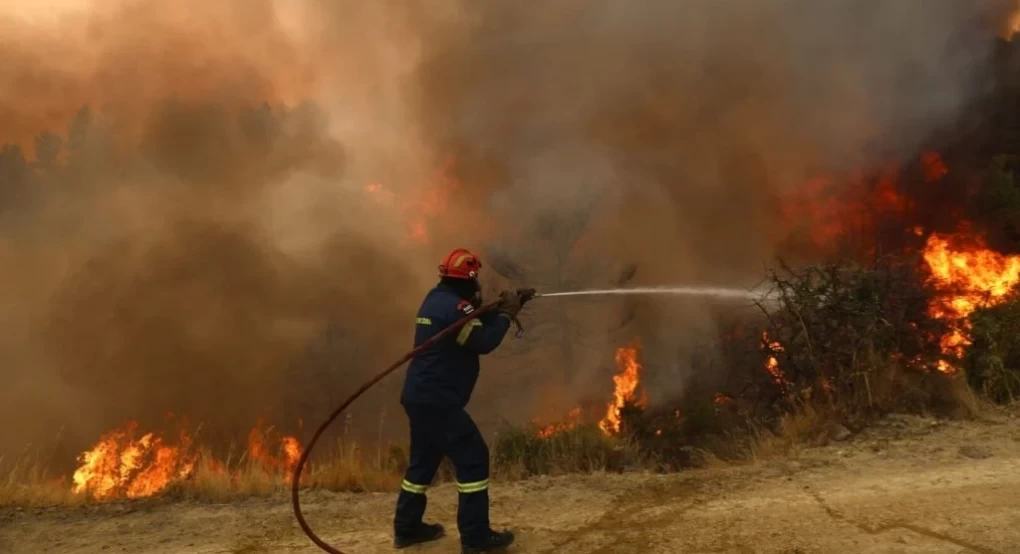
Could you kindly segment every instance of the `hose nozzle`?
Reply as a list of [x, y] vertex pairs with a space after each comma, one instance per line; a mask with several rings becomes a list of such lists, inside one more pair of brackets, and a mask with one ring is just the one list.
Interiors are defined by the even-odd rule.
[[521, 288], [516, 291], [521, 300], [522, 307], [529, 301], [537, 297], [538, 295], [536, 289], [532, 288]]

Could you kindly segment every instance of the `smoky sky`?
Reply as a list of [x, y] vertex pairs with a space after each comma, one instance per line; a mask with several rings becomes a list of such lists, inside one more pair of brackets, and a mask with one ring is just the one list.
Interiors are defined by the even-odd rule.
[[[0, 139], [8, 145], [1, 171], [0, 252], [4, 265], [1, 411], [5, 419], [31, 422], [4, 434], [3, 446], [22, 445], [61, 428], [81, 443], [125, 418], [156, 420], [169, 410], [220, 427], [244, 427], [260, 414], [290, 422], [324, 413], [373, 370], [409, 346], [412, 316], [443, 252], [463, 245], [510, 260], [529, 280], [556, 287], [612, 284], [626, 265], [638, 267], [634, 282], [747, 284], [756, 280], [783, 236], [774, 219], [783, 195], [820, 170], [865, 166], [889, 155], [911, 155], [929, 134], [949, 124], [987, 87], [982, 70], [1010, 3], [938, 0], [890, 2], [840, 0], [633, 2], [565, 0], [541, 7], [515, 2], [435, 0], [413, 4], [399, 2], [227, 0], [219, 2], [92, 1], [43, 23], [21, 16], [18, 1], [0, 3]], [[568, 404], [611, 386], [612, 348], [640, 332], [650, 363], [682, 375], [679, 357], [719, 308], [706, 303], [620, 305], [613, 303], [535, 308], [536, 342], [526, 362], [520, 344], [483, 376], [475, 401], [488, 416], [529, 417], [539, 404]], [[400, 378], [394, 375], [362, 404], [367, 419], [394, 407]], [[428, 241], [408, 240], [408, 221], [425, 213]], [[369, 183], [386, 186], [399, 210], [364, 193]], [[488, 274], [493, 287], [511, 279]], [[550, 402], [546, 389], [566, 390]], [[558, 375], [564, 362], [577, 369]]]

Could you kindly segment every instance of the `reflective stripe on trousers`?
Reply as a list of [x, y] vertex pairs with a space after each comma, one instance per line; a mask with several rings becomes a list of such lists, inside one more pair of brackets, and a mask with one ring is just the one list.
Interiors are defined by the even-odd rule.
[[455, 467], [458, 490], [458, 527], [463, 541], [483, 540], [490, 528], [488, 498], [489, 472], [489, 451], [484, 439], [469, 415], [463, 408], [450, 407], [405, 405], [410, 425], [411, 442], [408, 466], [397, 502], [394, 524], [396, 531], [413, 531], [421, 524], [427, 503], [426, 490], [433, 480], [443, 457], [448, 457]]

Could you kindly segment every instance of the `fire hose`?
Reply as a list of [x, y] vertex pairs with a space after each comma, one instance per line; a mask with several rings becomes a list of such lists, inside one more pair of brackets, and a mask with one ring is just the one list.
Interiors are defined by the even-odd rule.
[[[347, 409], [361, 395], [388, 375], [440, 340], [462, 327], [471, 320], [498, 307], [502, 300], [486, 304], [459, 319], [407, 353], [397, 361], [367, 381], [330, 414], [326, 420], [316, 429], [295, 465], [291, 479], [291, 499], [295, 516], [299, 525], [308, 538], [322, 550], [331, 554], [346, 554], [328, 544], [313, 531], [307, 522], [301, 510], [299, 496], [300, 478], [316, 442], [337, 417]], [[534, 289], [521, 289], [516, 292], [521, 298], [521, 305], [538, 296]], [[514, 316], [513, 323], [518, 327], [518, 337], [522, 331], [519, 321]]]

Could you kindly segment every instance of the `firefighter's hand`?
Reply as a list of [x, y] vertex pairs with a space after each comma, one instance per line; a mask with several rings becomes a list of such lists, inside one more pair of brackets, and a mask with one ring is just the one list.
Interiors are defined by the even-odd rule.
[[500, 294], [500, 300], [498, 306], [498, 310], [515, 318], [519, 314], [523, 307], [523, 304], [521, 296], [517, 291], [506, 291]]
[[524, 288], [515, 290], [521, 299], [521, 304], [523, 308], [528, 302], [536, 297], [537, 291], [533, 288]]

